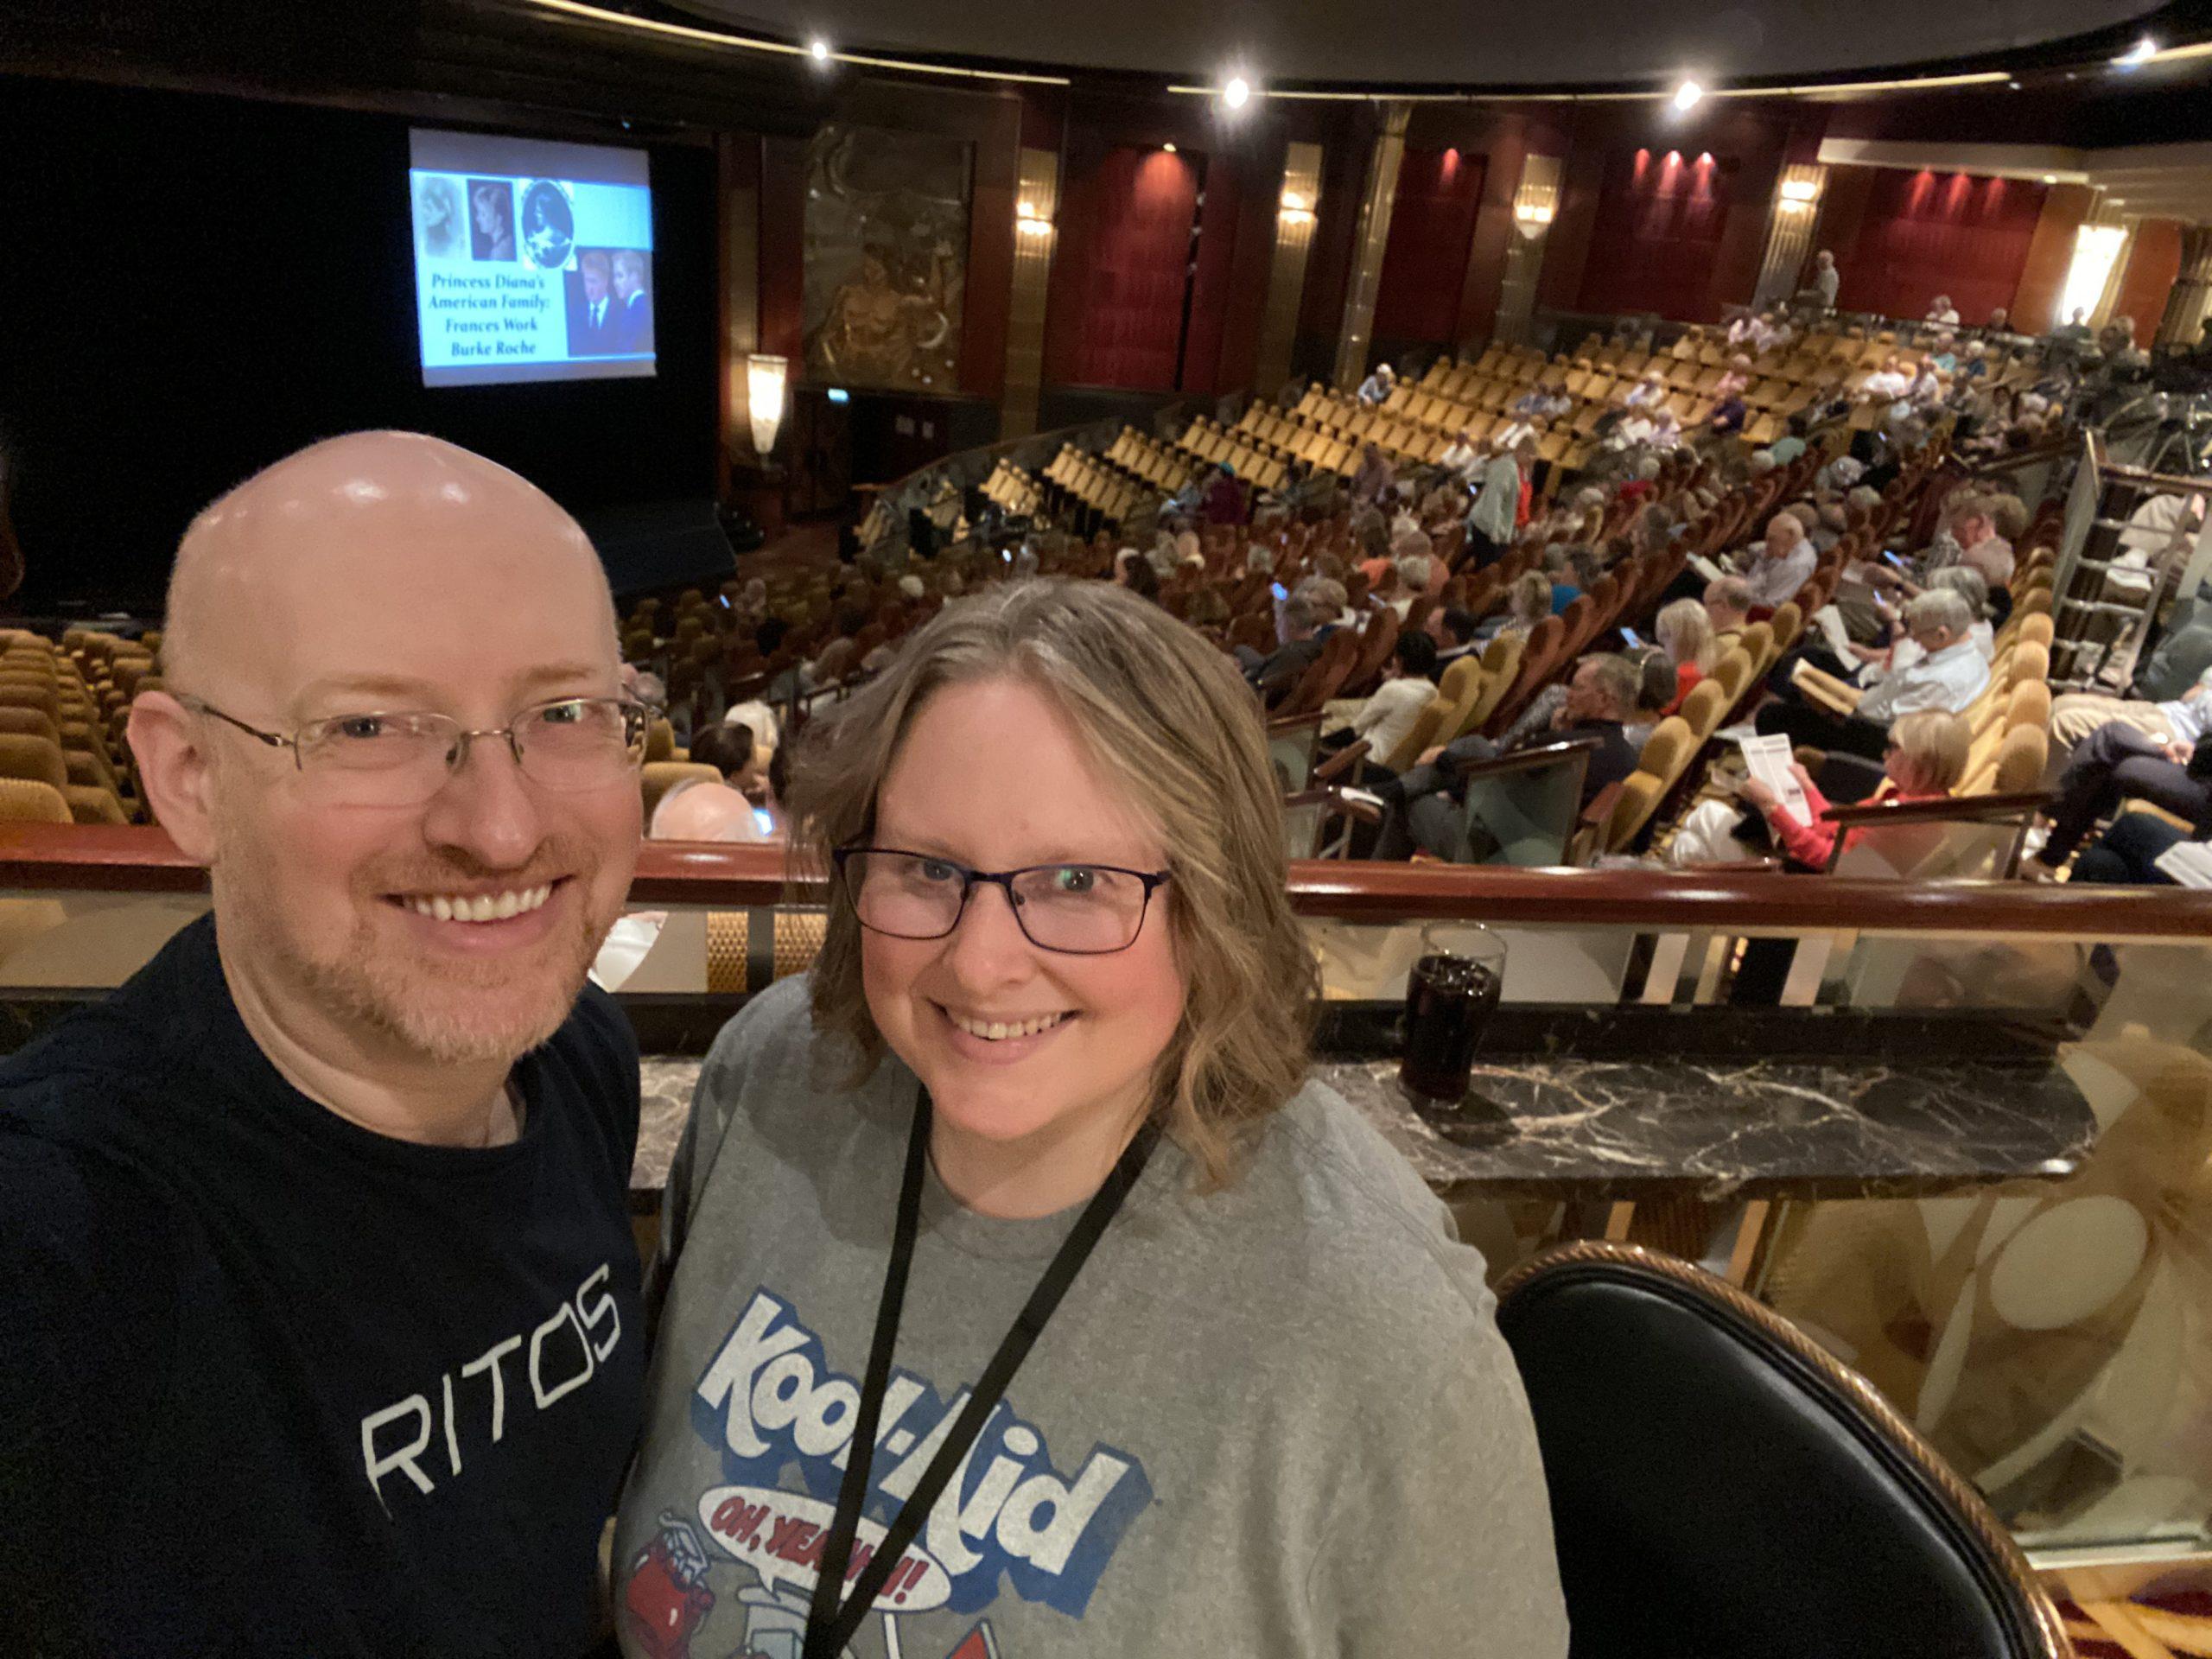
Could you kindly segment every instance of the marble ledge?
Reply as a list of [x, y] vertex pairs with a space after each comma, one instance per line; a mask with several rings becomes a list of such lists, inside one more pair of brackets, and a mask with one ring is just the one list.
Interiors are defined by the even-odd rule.
[[[1342, 1093], [1406, 1158], [1428, 1186], [1447, 1200], [1508, 1198], [1573, 1202], [1923, 1197], [2015, 1180], [2060, 1179], [2075, 1170], [2096, 1139], [2095, 1118], [2059, 1060], [2027, 1062], [1877, 1063], [1789, 1059], [1625, 1061], [1548, 1058], [1477, 1066], [1470, 1099], [1455, 1116], [1421, 1116], [1397, 1087], [1395, 1060], [1322, 1060], [1314, 1075]], [[632, 1185], [633, 1208], [654, 1206], [683, 1130], [700, 1063], [696, 1058], [649, 1058], [643, 1063], [644, 1114]]]

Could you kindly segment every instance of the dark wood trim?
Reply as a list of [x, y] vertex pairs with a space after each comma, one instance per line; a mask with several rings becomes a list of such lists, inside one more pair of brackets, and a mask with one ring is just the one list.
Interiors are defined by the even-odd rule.
[[2056, 798], [2049, 792], [2031, 791], [2015, 794], [1974, 796], [1910, 802], [1892, 801], [1832, 807], [1822, 814], [1822, 821], [1849, 829], [1868, 825], [2012, 819], [2047, 806]]
[[[1993, 882], [1927, 884], [1717, 871], [1515, 869], [1332, 861], [1293, 862], [1288, 884], [1295, 910], [1306, 916], [1380, 924], [1414, 918], [1662, 929], [1862, 930], [1949, 931], [2113, 941], [2136, 938], [2212, 942], [2212, 891]], [[0, 823], [0, 887], [13, 892], [203, 892], [207, 875], [155, 828]], [[644, 848], [631, 892], [632, 902], [738, 907], [822, 899], [819, 879], [792, 881], [779, 849], [653, 842]]]

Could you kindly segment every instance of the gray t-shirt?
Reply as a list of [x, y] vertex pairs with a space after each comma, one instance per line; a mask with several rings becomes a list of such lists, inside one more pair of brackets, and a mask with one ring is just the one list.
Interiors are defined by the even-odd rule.
[[[1197, 1192], [1188, 1156], [1164, 1141], [850, 1645], [855, 1659], [1028, 1659], [1482, 1654], [1554, 1659], [1567, 1648], [1545, 1490], [1529, 1410], [1474, 1250], [1451, 1242], [1447, 1214], [1388, 1145], [1334, 1092], [1311, 1084], [1267, 1123], [1246, 1166], [1225, 1191]], [[796, 1658], [822, 1540], [836, 1500], [881, 1287], [918, 1083], [893, 1059], [856, 1090], [837, 1089], [834, 1043], [816, 1037], [802, 978], [760, 995], [720, 1035], [707, 1064], [664, 1204], [664, 1249], [678, 1252], [652, 1365], [647, 1437], [622, 1503], [614, 1552], [617, 1619], [628, 1655]], [[860, 1542], [879, 1540], [1078, 1212], [1012, 1222], [963, 1209], [930, 1176]]]

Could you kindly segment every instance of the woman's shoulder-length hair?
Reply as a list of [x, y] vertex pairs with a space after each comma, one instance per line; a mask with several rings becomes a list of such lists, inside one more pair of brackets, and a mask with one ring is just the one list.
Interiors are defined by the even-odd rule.
[[[1154, 1074], [1154, 1113], [1200, 1168], [1202, 1186], [1215, 1189], [1230, 1179], [1245, 1133], [1287, 1102], [1305, 1079], [1319, 974], [1286, 893], [1281, 788], [1256, 702], [1229, 658], [1159, 607], [1109, 582], [1046, 579], [1002, 583], [944, 609], [906, 639], [893, 663], [861, 690], [810, 723], [795, 753], [790, 803], [794, 866], [824, 872], [835, 849], [867, 844], [874, 832], [880, 788], [917, 712], [937, 690], [958, 683], [1010, 677], [1036, 688], [1054, 703], [1084, 745], [1089, 762], [1158, 829], [1171, 876], [1153, 913], [1164, 913], [1186, 990], [1182, 1018]], [[855, 1083], [874, 1071], [887, 1047], [865, 1001], [861, 969], [861, 930], [849, 903], [834, 892], [810, 991], [817, 1029], [850, 1040], [861, 1059]]]

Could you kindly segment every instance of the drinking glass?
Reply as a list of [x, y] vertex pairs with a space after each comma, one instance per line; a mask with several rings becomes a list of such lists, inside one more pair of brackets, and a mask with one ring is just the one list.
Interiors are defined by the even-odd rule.
[[1401, 1085], [1419, 1101], [1456, 1109], [1468, 1093], [1474, 1056], [1502, 991], [1508, 950], [1503, 938], [1481, 924], [1440, 923], [1421, 929], [1421, 952], [1409, 976], [1407, 995], [1404, 1053], [1400, 1076]]

